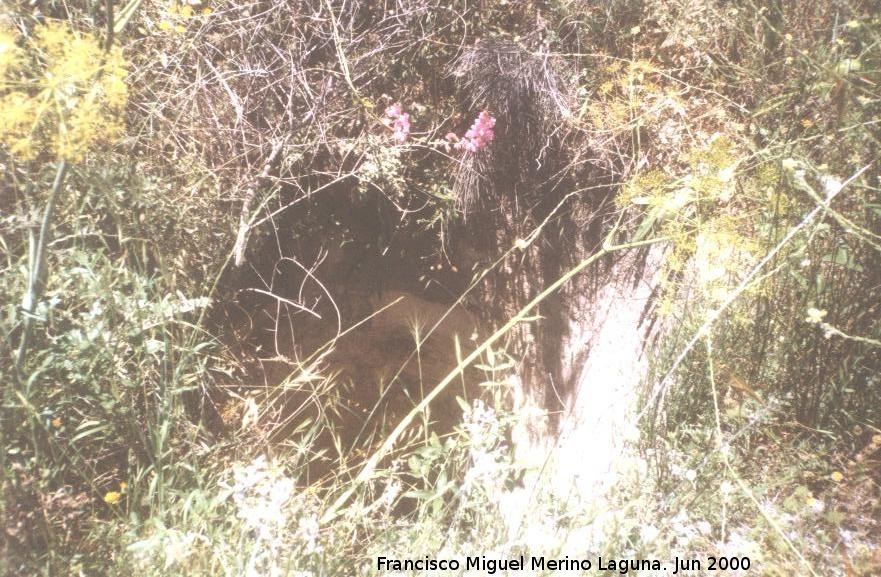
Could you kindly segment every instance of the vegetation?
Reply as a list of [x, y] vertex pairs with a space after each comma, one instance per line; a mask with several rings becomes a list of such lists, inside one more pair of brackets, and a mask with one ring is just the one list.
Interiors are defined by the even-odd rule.
[[[750, 557], [753, 567], [720, 575], [881, 575], [881, 182], [881, 16], [874, 2], [600, 0], [437, 2], [131, 0], [127, 3], [49, 0], [0, 6], [0, 307], [0, 520], [0, 575], [372, 575], [379, 555], [395, 558], [538, 555], [619, 558]], [[514, 375], [533, 362], [522, 326], [541, 326], [544, 305], [574, 280], [625, 254], [644, 259], [657, 248], [656, 288], [648, 311], [654, 325], [634, 429], [620, 448], [612, 489], [590, 501], [565, 493], [516, 449], [524, 411], [515, 407]], [[576, 261], [514, 308], [496, 290], [547, 247], [564, 213], [599, 236], [593, 247], [559, 233]], [[509, 185], [539, 190], [552, 180], [559, 197], [516, 196], [540, 213], [494, 252], [485, 241], [514, 206], [492, 196]], [[381, 299], [406, 279], [425, 290], [403, 338], [382, 321], [396, 303]], [[499, 308], [469, 331], [482, 288]], [[455, 346], [432, 308], [440, 301], [457, 327]]]

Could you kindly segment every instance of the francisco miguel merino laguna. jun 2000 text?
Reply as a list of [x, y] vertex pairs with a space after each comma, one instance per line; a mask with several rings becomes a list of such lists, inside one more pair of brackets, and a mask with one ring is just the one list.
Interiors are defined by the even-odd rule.
[[[520, 556], [506, 559], [488, 558], [484, 556], [470, 556], [460, 560], [455, 558], [443, 559], [422, 558], [418, 559], [397, 559], [381, 556], [377, 558], [377, 571], [445, 571], [470, 570], [482, 571], [490, 575], [500, 571], [584, 571], [594, 569], [602, 571], [626, 574], [632, 571], [659, 571], [665, 569], [665, 565], [658, 559], [605, 559], [599, 556], [595, 562], [589, 559], [565, 557], [561, 558], [531, 557]], [[672, 569], [668, 574], [677, 575], [703, 570], [704, 566], [701, 560], [675, 557], [669, 564]], [[749, 558], [720, 558], [710, 557], [707, 561], [707, 570], [733, 568], [732, 561], [738, 561], [739, 569], [749, 569]]]

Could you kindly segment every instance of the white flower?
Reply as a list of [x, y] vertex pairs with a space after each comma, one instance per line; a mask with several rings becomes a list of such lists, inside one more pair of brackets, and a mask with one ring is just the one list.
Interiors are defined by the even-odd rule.
[[648, 524], [650, 525], [644, 525], [640, 530], [640, 538], [644, 544], [654, 543], [659, 535], [659, 530], [655, 526]]
[[827, 311], [818, 309], [813, 307], [809, 307], [806, 312], [807, 316], [806, 315], [805, 321], [812, 324], [817, 324], [823, 321], [824, 317], [827, 315]]
[[843, 186], [842, 181], [838, 178], [830, 175], [826, 175], [822, 177], [821, 181], [823, 185], [827, 200], [837, 195]]
[[235, 483], [232, 489], [232, 496], [237, 508], [237, 517], [242, 520], [246, 528], [254, 532], [260, 540], [271, 541], [287, 524], [286, 504], [292, 497], [295, 485], [293, 480], [285, 476], [282, 471], [267, 464], [265, 456], [260, 456], [243, 468], [236, 468], [234, 472]]
[[304, 554], [310, 554], [323, 550], [317, 541], [319, 534], [319, 523], [317, 513], [313, 515], [301, 518], [298, 525], [297, 535], [304, 543]]
[[391, 478], [387, 483], [378, 501], [384, 508], [388, 509], [392, 507], [401, 491], [402, 485], [400, 480], [396, 478]]
[[733, 166], [729, 166], [720, 170], [718, 176], [719, 180], [725, 183], [729, 182], [733, 177], [735, 173], [735, 170]]

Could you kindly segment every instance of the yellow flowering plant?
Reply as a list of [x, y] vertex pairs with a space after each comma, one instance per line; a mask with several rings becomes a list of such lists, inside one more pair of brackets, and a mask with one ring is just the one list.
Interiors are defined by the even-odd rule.
[[77, 32], [64, 22], [48, 21], [23, 37], [10, 28], [0, 25], [0, 145], [12, 156], [21, 160], [30, 160], [49, 153], [57, 160], [79, 161], [90, 151], [104, 143], [118, 139], [123, 133], [122, 113], [128, 99], [127, 64], [119, 47], [105, 49], [97, 38]]
[[20, 367], [26, 353], [37, 304], [41, 296], [46, 275], [45, 256], [51, 234], [50, 225], [56, 201], [62, 191], [70, 163], [82, 160], [88, 152], [121, 136], [123, 132], [122, 114], [128, 98], [127, 65], [120, 48], [111, 46], [110, 37], [104, 46], [96, 37], [78, 32], [65, 22], [49, 20], [35, 27], [28, 34], [20, 34], [0, 20], [0, 152], [4, 149], [12, 159], [25, 160], [56, 160], [56, 176], [47, 201], [36, 249], [30, 263], [28, 287], [22, 301], [23, 327], [16, 363]]

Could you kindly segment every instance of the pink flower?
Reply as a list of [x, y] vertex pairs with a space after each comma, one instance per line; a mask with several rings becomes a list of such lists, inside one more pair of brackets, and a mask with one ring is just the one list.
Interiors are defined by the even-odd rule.
[[393, 138], [397, 141], [401, 143], [405, 142], [409, 136], [411, 128], [410, 121], [410, 114], [404, 113], [400, 103], [396, 103], [386, 108], [385, 114], [388, 118], [394, 120], [392, 127], [394, 131]]
[[410, 133], [410, 116], [406, 113], [402, 113], [395, 121], [393, 128], [394, 128], [394, 132], [393, 137], [398, 141], [402, 143], [406, 141]]
[[497, 120], [484, 109], [479, 115], [465, 135], [456, 145], [457, 148], [469, 152], [474, 152], [486, 146], [493, 140], [494, 136], [493, 128]]

